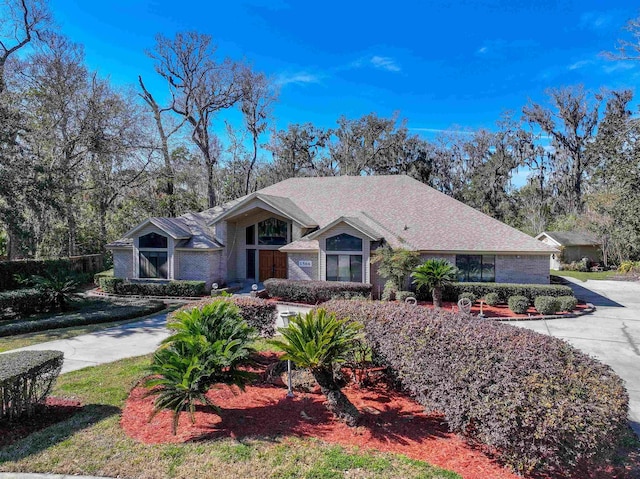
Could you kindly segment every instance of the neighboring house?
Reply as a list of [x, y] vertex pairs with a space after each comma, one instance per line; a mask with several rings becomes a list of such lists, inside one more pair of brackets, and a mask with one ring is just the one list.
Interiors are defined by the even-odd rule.
[[460, 269], [461, 280], [525, 283], [549, 283], [549, 256], [559, 251], [407, 176], [392, 176], [351, 176], [289, 179], [223, 205], [198, 213], [189, 213], [176, 218], [149, 218], [107, 247], [113, 251], [115, 276], [136, 279], [169, 279], [204, 280], [209, 288], [212, 283], [249, 282], [262, 281], [270, 277], [312, 280], [371, 282], [376, 293], [384, 286], [371, 263], [371, 252], [382, 245], [418, 251], [424, 257], [446, 258]]
[[586, 257], [591, 261], [596, 263], [602, 261], [602, 254], [601, 245], [595, 236], [589, 233], [581, 232], [560, 232], [553, 231], [549, 232], [543, 232], [536, 236], [536, 239], [550, 246], [557, 248], [560, 252], [552, 255], [550, 261], [550, 268], [554, 270], [560, 270], [562, 263], [568, 264], [572, 262], [579, 261]]

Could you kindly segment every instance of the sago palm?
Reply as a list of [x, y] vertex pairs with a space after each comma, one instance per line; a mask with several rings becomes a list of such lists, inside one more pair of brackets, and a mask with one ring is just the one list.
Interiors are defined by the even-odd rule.
[[175, 333], [163, 341], [161, 348], [156, 351], [145, 384], [150, 390], [147, 395], [156, 396], [153, 415], [164, 409], [170, 409], [173, 413], [173, 433], [175, 434], [181, 412], [187, 411], [193, 423], [196, 404], [201, 403], [218, 408], [207, 399], [206, 394], [212, 384], [221, 383], [238, 386], [241, 390], [254, 375], [237, 368], [242, 365], [248, 363], [250, 354], [255, 350], [250, 346], [256, 336], [256, 331], [243, 320], [237, 307], [227, 301], [219, 300], [204, 306], [178, 312], [167, 327]]
[[443, 259], [429, 259], [423, 264], [415, 268], [411, 275], [413, 282], [418, 288], [423, 287], [427, 288], [432, 294], [434, 307], [442, 307], [442, 290], [447, 286], [454, 282], [457, 278], [457, 268], [448, 261]]
[[299, 314], [290, 320], [289, 326], [278, 330], [285, 340], [271, 339], [270, 343], [284, 351], [283, 359], [292, 360], [297, 366], [309, 369], [315, 378], [327, 400], [328, 408], [339, 418], [351, 426], [357, 425], [360, 415], [356, 408], [343, 393], [334, 378], [334, 365], [345, 361], [357, 345], [357, 341], [360, 336], [361, 325], [345, 320], [338, 320], [334, 314], [330, 314], [324, 309], [308, 312], [305, 316]]

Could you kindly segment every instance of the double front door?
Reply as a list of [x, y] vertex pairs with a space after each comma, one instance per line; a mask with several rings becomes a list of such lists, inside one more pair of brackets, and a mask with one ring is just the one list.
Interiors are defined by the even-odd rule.
[[261, 282], [270, 278], [287, 278], [287, 254], [276, 250], [259, 250], [259, 281]]

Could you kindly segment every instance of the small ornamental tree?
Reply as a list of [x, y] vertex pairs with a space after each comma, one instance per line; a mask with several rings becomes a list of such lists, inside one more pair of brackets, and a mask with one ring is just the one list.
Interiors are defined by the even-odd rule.
[[434, 307], [442, 307], [442, 290], [457, 280], [457, 269], [449, 261], [441, 259], [429, 259], [423, 264], [415, 268], [411, 275], [413, 282], [418, 288], [423, 287], [427, 288], [433, 297], [433, 303]]
[[250, 345], [256, 337], [256, 330], [248, 326], [241, 316], [238, 307], [228, 301], [222, 299], [200, 307], [178, 312], [167, 327], [175, 333], [163, 341], [163, 345], [155, 352], [152, 364], [149, 368], [150, 375], [145, 379], [145, 386], [149, 388], [148, 396], [156, 396], [153, 415], [166, 408], [173, 412], [173, 433], [176, 433], [180, 412], [188, 411], [193, 424], [196, 402], [204, 403], [218, 410], [216, 406], [207, 399], [206, 393], [212, 384], [220, 383], [238, 386], [241, 390], [254, 375], [237, 368], [249, 361], [249, 356], [254, 350]]
[[373, 252], [371, 262], [378, 265], [378, 274], [394, 285], [396, 290], [404, 290], [408, 278], [414, 268], [420, 264], [420, 258], [417, 252], [401, 248], [393, 249], [386, 245]]
[[320, 387], [327, 400], [328, 409], [349, 426], [354, 426], [359, 422], [360, 414], [357, 409], [344, 394], [336, 382], [334, 375], [334, 365], [346, 361], [359, 344], [361, 324], [345, 320], [338, 320], [334, 314], [329, 314], [323, 309], [307, 313], [303, 316], [299, 314], [290, 320], [289, 326], [285, 328], [278, 328], [285, 340], [271, 340], [270, 343], [284, 351], [283, 359], [293, 361], [297, 366], [309, 369]]

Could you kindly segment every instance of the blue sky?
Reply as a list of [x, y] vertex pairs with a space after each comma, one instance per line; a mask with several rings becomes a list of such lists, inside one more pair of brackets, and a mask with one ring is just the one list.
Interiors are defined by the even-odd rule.
[[611, 62], [598, 55], [603, 50], [612, 50], [627, 20], [640, 14], [640, 10], [628, 1], [476, 0], [374, 2], [268, 0], [171, 2], [164, 0], [111, 0], [105, 3], [88, 0], [50, 0], [53, 13], [64, 34], [84, 45], [89, 66], [119, 85], [134, 84], [139, 73], [159, 98], [167, 90], [143, 52], [153, 47], [156, 32], [171, 37], [176, 31], [195, 30], [212, 35], [221, 55], [246, 60], [280, 84], [280, 100], [274, 111], [279, 129], [290, 123], [310, 121], [323, 127], [332, 127], [340, 114], [353, 118], [372, 112], [386, 117], [397, 111], [410, 128], [430, 139], [437, 132], [457, 126], [491, 128], [505, 110], [519, 113], [528, 100], [543, 101], [545, 88], [583, 83], [588, 89], [635, 87], [640, 79], [640, 62]]

